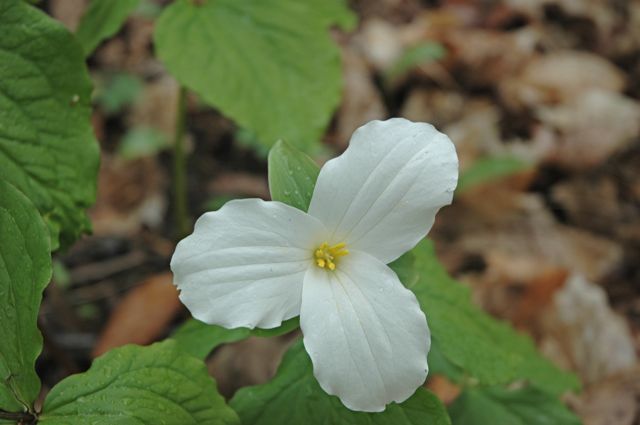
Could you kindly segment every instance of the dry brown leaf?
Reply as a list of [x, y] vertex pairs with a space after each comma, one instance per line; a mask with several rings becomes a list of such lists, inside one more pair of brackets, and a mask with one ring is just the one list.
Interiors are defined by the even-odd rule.
[[503, 32], [472, 28], [465, 28], [449, 33], [443, 40], [450, 49], [449, 64], [457, 73], [464, 84], [479, 87], [494, 86], [504, 81], [506, 77], [516, 74], [527, 62], [535, 51], [541, 35], [536, 28], [526, 27], [520, 30], [511, 32]]
[[261, 384], [265, 383], [274, 376], [284, 354], [295, 340], [294, 335], [286, 335], [275, 338], [264, 338], [252, 337], [237, 343], [225, 345], [216, 350], [214, 354], [207, 362], [208, 368], [211, 374], [216, 380], [220, 393], [230, 398], [237, 389], [245, 386]]
[[549, 161], [570, 169], [577, 169], [593, 167], [604, 162], [612, 155], [623, 150], [640, 135], [640, 104], [632, 99], [613, 92], [597, 89], [590, 89], [582, 88], [585, 90], [566, 103], [555, 107], [543, 107], [538, 112], [539, 119], [557, 134], [555, 144], [548, 154]]
[[152, 342], [162, 334], [167, 326], [181, 309], [181, 304], [178, 298], [178, 292], [172, 282], [174, 276], [168, 272], [150, 277], [128, 293], [119, 303], [112, 313], [93, 351], [92, 356], [96, 357], [114, 348], [131, 343], [144, 345]]
[[534, 322], [538, 317], [541, 311], [551, 303], [557, 291], [564, 286], [568, 275], [568, 271], [562, 268], [550, 268], [542, 270], [535, 274], [530, 275], [529, 279], [523, 294], [518, 303], [513, 321], [516, 326], [522, 328]]
[[410, 92], [401, 109], [400, 116], [401, 116], [413, 121], [428, 122], [439, 128], [446, 126], [461, 118], [463, 114], [466, 99], [460, 92], [426, 88], [422, 87], [416, 87]]
[[[507, 258], [502, 263], [507, 264], [522, 258], [524, 263], [519, 265], [530, 276], [536, 276], [538, 267], [558, 267], [580, 272], [592, 280], [599, 281], [618, 267], [624, 257], [620, 245], [610, 240], [579, 229], [558, 224], [547, 208], [541, 195], [517, 192], [504, 185], [489, 185], [459, 195], [453, 207], [449, 207], [446, 215], [439, 216], [439, 225], [436, 231], [446, 233], [449, 240], [456, 240], [446, 251], [456, 252], [460, 255], [481, 255], [487, 262], [494, 256]], [[515, 273], [515, 266], [511, 271]]]
[[463, 25], [464, 14], [457, 13], [452, 8], [438, 10], [422, 11], [413, 15], [411, 20], [407, 20], [400, 23], [392, 23], [387, 16], [375, 17], [364, 20], [359, 31], [354, 35], [352, 47], [362, 54], [363, 58], [375, 71], [383, 73], [393, 66], [407, 49], [418, 44], [426, 42], [441, 42], [449, 32]]
[[362, 52], [367, 61], [378, 71], [383, 71], [387, 69], [395, 63], [401, 55], [405, 47], [398, 28], [385, 20], [377, 18], [373, 18], [364, 22], [361, 29], [358, 33], [355, 40], [357, 46]]
[[572, 101], [580, 97], [585, 91], [596, 89], [614, 92], [621, 92], [625, 85], [625, 76], [620, 70], [601, 56], [581, 51], [566, 50], [533, 57], [518, 75], [500, 81], [498, 86], [501, 97], [506, 105], [514, 109], [520, 109], [524, 107], [536, 107], [540, 105], [550, 105]]
[[131, 161], [126, 161], [118, 157], [111, 156], [103, 152], [98, 179], [98, 192], [96, 204], [90, 211], [94, 235], [118, 235], [127, 236], [138, 231], [144, 226], [151, 228], [155, 228], [161, 225], [167, 206], [167, 202], [165, 190], [166, 184], [165, 177], [155, 157], [143, 158]]
[[539, 195], [518, 192], [502, 184], [481, 187], [461, 194], [453, 206], [448, 208], [447, 213], [439, 217], [433, 236], [440, 241], [439, 248], [447, 268], [471, 284], [476, 302], [495, 315], [513, 321], [536, 335], [540, 333], [535, 321], [556, 290], [562, 286], [564, 270], [577, 271], [598, 282], [619, 268], [624, 258], [623, 250], [617, 243], [582, 230], [558, 224]]
[[596, 282], [605, 280], [610, 274], [614, 273], [623, 261], [624, 255], [624, 251], [622, 247], [618, 242], [595, 234], [579, 228], [562, 225], [557, 225], [557, 238], [562, 241], [563, 252], [561, 256], [564, 265], [582, 274], [588, 279]]
[[600, 382], [590, 387], [581, 395], [572, 397], [568, 400], [571, 407], [582, 419], [585, 425], [628, 425], [637, 424], [639, 409], [638, 399], [640, 399], [640, 368], [636, 367]]
[[603, 379], [633, 367], [637, 361], [633, 339], [627, 322], [611, 309], [606, 294], [603, 289], [577, 274], [571, 276], [563, 288], [555, 294], [553, 303], [544, 318], [542, 325], [542, 331], [545, 336], [542, 341], [542, 350], [559, 363], [567, 366], [576, 371], [586, 384], [596, 383]]
[[445, 377], [441, 375], [437, 375], [430, 376], [426, 384], [426, 387], [438, 396], [438, 397], [443, 403], [448, 405], [452, 402], [457, 398], [461, 391], [460, 387], [449, 380]]
[[[565, 42], [571, 41], [575, 44], [582, 42], [604, 56], [615, 57], [630, 53], [637, 49], [639, 40], [633, 37], [638, 23], [633, 21], [634, 6], [638, 6], [638, 2], [631, 1], [614, 3], [609, 0], [555, 0], [533, 1], [509, 0], [513, 3], [518, 3], [522, 6], [539, 9], [541, 15], [545, 11], [541, 9], [551, 10], [556, 16], [561, 17], [563, 22], [556, 22], [556, 26], [562, 26], [561, 30], [557, 36], [559, 42]], [[581, 35], [584, 40], [579, 40]], [[561, 29], [555, 27], [556, 31]]]
[[577, 225], [617, 239], [630, 246], [637, 245], [640, 241], [640, 217], [637, 206], [640, 201], [640, 176], [637, 172], [637, 165], [640, 158], [640, 150], [636, 148], [635, 152], [626, 152], [615, 160], [608, 162], [605, 167], [594, 174], [585, 176], [578, 176], [555, 186], [551, 191], [552, 198], [562, 209], [571, 221]]

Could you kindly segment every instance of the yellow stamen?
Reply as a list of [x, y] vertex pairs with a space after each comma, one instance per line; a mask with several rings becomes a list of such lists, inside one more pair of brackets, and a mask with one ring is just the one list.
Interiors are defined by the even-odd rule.
[[346, 245], [344, 242], [331, 246], [326, 242], [324, 242], [314, 251], [315, 261], [317, 266], [321, 268], [327, 268], [332, 271], [336, 269], [337, 259], [341, 257], [349, 254], [349, 250], [344, 249]]

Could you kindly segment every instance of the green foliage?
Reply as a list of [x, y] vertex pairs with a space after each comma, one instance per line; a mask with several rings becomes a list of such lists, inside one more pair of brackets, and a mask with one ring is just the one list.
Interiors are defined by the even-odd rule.
[[80, 47], [72, 35], [60, 24], [21, 0], [0, 1], [0, 26], [4, 34], [0, 39], [0, 147], [0, 179], [7, 181], [19, 189], [35, 204], [49, 227], [53, 249], [57, 248], [59, 241], [67, 246], [82, 233], [90, 229], [90, 224], [83, 210], [94, 202], [98, 159], [98, 148], [90, 123], [91, 86]]
[[0, 410], [19, 412], [27, 410], [39, 393], [40, 383], [34, 368], [35, 361], [42, 348], [42, 339], [37, 327], [37, 317], [43, 290], [52, 275], [49, 247], [48, 231], [37, 210], [29, 200], [13, 186], [0, 179], [0, 250]]
[[354, 412], [344, 407], [337, 397], [326, 394], [320, 387], [313, 375], [311, 362], [299, 340], [288, 352], [285, 356], [275, 378], [267, 384], [240, 389], [230, 403], [245, 425], [307, 424], [382, 425], [390, 424], [397, 425], [449, 425], [450, 421], [444, 407], [435, 395], [420, 387], [410, 399], [401, 404], [390, 404], [383, 413]]
[[296, 317], [283, 322], [280, 327], [272, 329], [252, 329], [244, 328], [228, 329], [214, 325], [209, 325], [193, 319], [187, 321], [172, 335], [172, 339], [176, 341], [180, 348], [193, 356], [203, 360], [217, 347], [222, 344], [239, 341], [247, 338], [251, 336], [268, 337], [281, 335], [292, 331], [298, 328], [300, 320]]
[[152, 20], [157, 18], [161, 14], [162, 10], [162, 6], [154, 0], [141, 0], [141, 2], [137, 8], [135, 12], [136, 16], [137, 16]]
[[348, 0], [310, 0], [309, 2], [312, 6], [313, 12], [318, 19], [322, 19], [326, 28], [334, 25], [346, 31], [351, 31], [355, 29], [357, 22], [357, 16], [349, 10], [346, 4]]
[[96, 360], [87, 372], [69, 377], [54, 387], [46, 398], [39, 424], [44, 425], [128, 425], [132, 424], [197, 425], [222, 425], [239, 423], [237, 416], [225, 403], [203, 363], [180, 350], [172, 340], [146, 347], [128, 346], [113, 350]]
[[531, 165], [517, 158], [509, 156], [486, 157], [477, 161], [461, 174], [457, 187], [458, 191], [463, 191], [471, 187], [492, 181], [530, 168]]
[[474, 425], [497, 424], [522, 425], [578, 425], [582, 422], [556, 398], [549, 395], [532, 387], [528, 387], [511, 390], [499, 387], [482, 388], [482, 387], [466, 389], [449, 408], [453, 423], [457, 425]]
[[82, 18], [76, 31], [76, 37], [82, 46], [85, 56], [89, 56], [102, 41], [114, 35], [124, 23], [129, 14], [138, 6], [140, 0], [91, 0], [87, 9]]
[[429, 62], [441, 59], [445, 56], [446, 50], [441, 44], [433, 42], [424, 42], [408, 48], [396, 62], [389, 69], [386, 74], [387, 79], [394, 79], [404, 74], [419, 65]]
[[136, 76], [125, 73], [119, 73], [110, 77], [107, 82], [98, 86], [98, 92], [96, 96], [96, 101], [107, 114], [113, 114], [119, 112], [125, 107], [133, 103], [136, 99], [143, 89], [143, 82]]
[[202, 209], [208, 211], [216, 211], [221, 208], [228, 202], [235, 199], [243, 199], [240, 197], [236, 197], [229, 195], [219, 195], [211, 198], [207, 200], [203, 203]]
[[[579, 382], [574, 375], [560, 370], [539, 354], [530, 338], [517, 332], [507, 324], [494, 319], [477, 307], [472, 304], [468, 288], [450, 278], [437, 259], [431, 242], [424, 240], [412, 252], [416, 257], [415, 264], [420, 277], [413, 282], [405, 283], [416, 295], [427, 317], [432, 336], [432, 343], [450, 364], [463, 370], [468, 375], [486, 385], [506, 384], [523, 379], [530, 381], [543, 390], [556, 395], [565, 391], [579, 388]], [[459, 376], [449, 376], [455, 380]]]
[[270, 151], [268, 158], [268, 176], [271, 195], [273, 200], [280, 201], [306, 212], [309, 206], [315, 185], [319, 172], [319, 167], [312, 159], [302, 152], [294, 148], [282, 141], [278, 141]]
[[303, 2], [296, 0], [178, 0], [164, 10], [158, 21], [155, 32], [155, 42], [158, 56], [180, 83], [197, 93], [207, 102], [254, 133], [264, 145], [270, 146], [280, 139], [287, 140], [304, 150], [313, 150], [325, 129], [340, 99], [341, 89], [341, 75], [340, 52], [327, 31], [329, 24], [352, 25], [353, 16], [340, 0], [312, 0]]
[[234, 137], [234, 141], [240, 145], [251, 149], [260, 159], [266, 159], [270, 150], [270, 147], [261, 143], [254, 132], [244, 127], [239, 127], [235, 132]]
[[410, 287], [414, 285], [419, 278], [419, 274], [417, 273], [416, 264], [415, 266], [416, 258], [412, 252], [408, 252], [389, 264], [389, 267], [392, 268], [400, 280], [406, 287]]
[[[90, 124], [90, 83], [83, 59], [105, 38], [115, 33], [140, 0], [93, 0], [76, 33], [82, 47], [62, 26], [21, 0], [6, 0], [0, 3], [0, 108], [0, 342], [0, 411], [31, 413], [41, 385], [33, 367], [43, 344], [36, 324], [42, 293], [52, 274], [50, 250], [70, 243], [90, 227], [84, 209], [94, 201], [98, 151]], [[352, 29], [355, 21], [342, 0], [178, 0], [164, 11], [157, 25], [156, 40], [159, 55], [176, 77], [257, 137], [264, 146], [274, 145], [269, 154], [269, 183], [273, 199], [307, 211], [319, 170], [318, 166], [301, 151], [277, 139], [287, 139], [303, 150], [313, 150], [340, 98], [340, 53], [327, 32], [330, 24]], [[275, 378], [270, 383], [240, 390], [232, 402], [240, 417], [224, 403], [201, 360], [219, 345], [253, 336], [275, 336], [296, 330], [300, 323], [295, 317], [274, 330], [226, 329], [190, 320], [168, 341], [148, 347], [129, 346], [114, 350], [94, 362], [88, 371], [66, 379], [52, 389], [45, 401], [39, 425], [210, 424], [214, 425], [299, 423], [322, 424], [451, 424], [447, 412], [435, 396], [421, 387], [406, 403], [389, 405], [384, 413], [374, 414], [349, 411], [337, 398], [324, 393], [313, 376], [312, 365], [300, 341], [288, 352]], [[575, 376], [559, 370], [538, 354], [531, 340], [473, 306], [467, 289], [446, 275], [429, 242], [424, 242], [392, 264], [403, 283], [416, 295], [429, 320], [434, 344], [428, 360], [432, 369], [467, 387], [450, 409], [456, 424], [467, 425], [489, 423], [573, 425], [580, 421], [557, 400], [558, 393], [580, 387]], [[492, 158], [476, 164], [461, 178], [461, 189], [524, 169], [524, 164], [511, 158]], [[153, 153], [165, 145], [167, 140], [150, 129], [135, 129], [124, 138], [120, 153], [127, 158]], [[140, 81], [125, 78], [97, 98], [107, 111], [115, 112], [133, 100]], [[428, 44], [414, 47], [389, 71], [396, 75], [425, 60], [435, 59], [444, 54], [440, 45]], [[512, 391], [502, 386], [522, 381], [532, 384]], [[65, 270], [58, 267], [57, 278], [63, 283]]]
[[125, 159], [129, 160], [153, 155], [168, 147], [169, 143], [168, 139], [165, 134], [158, 130], [150, 127], [141, 127], [131, 128], [125, 135], [121, 141], [118, 150], [118, 154]]
[[57, 287], [62, 289], [66, 289], [70, 286], [71, 282], [71, 276], [68, 269], [66, 267], [62, 262], [58, 260], [54, 260], [52, 264], [52, 281], [54, 281]]

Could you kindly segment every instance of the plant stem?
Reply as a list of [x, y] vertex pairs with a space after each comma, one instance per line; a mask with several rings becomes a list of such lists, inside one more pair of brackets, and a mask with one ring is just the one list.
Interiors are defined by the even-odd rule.
[[7, 412], [3, 410], [0, 410], [0, 419], [11, 420], [9, 421], [14, 421], [20, 424], [34, 424], [37, 420], [36, 416], [31, 413], [27, 412]]
[[186, 168], [186, 158], [184, 150], [184, 139], [186, 127], [186, 99], [187, 91], [185, 87], [180, 87], [178, 99], [176, 126], [173, 148], [173, 156], [174, 160], [173, 167], [174, 199], [174, 213], [177, 239], [181, 239], [187, 235], [189, 231], [189, 221], [188, 210]]

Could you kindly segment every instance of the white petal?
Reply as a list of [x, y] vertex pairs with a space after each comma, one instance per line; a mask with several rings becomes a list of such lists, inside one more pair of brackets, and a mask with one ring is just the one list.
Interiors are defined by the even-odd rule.
[[313, 249], [319, 234], [323, 233], [323, 226], [318, 220], [297, 209], [278, 202], [267, 202], [256, 199], [230, 201], [218, 211], [204, 214], [196, 223], [194, 233], [181, 241], [176, 248], [171, 263], [175, 284], [181, 291], [180, 298], [195, 318], [207, 323], [233, 328], [238, 327], [255, 327], [270, 328], [279, 326], [281, 322], [299, 314], [303, 278], [307, 269], [312, 263]]
[[437, 131], [433, 126], [423, 123], [413, 123], [405, 119], [397, 118], [384, 121], [373, 121], [361, 127], [353, 134], [348, 149], [340, 156], [326, 163], [319, 175], [308, 212], [322, 221], [332, 236], [330, 243], [346, 242], [349, 249], [363, 250], [375, 256], [385, 263], [389, 263], [416, 245], [428, 232], [433, 224], [438, 208], [451, 203], [458, 176], [458, 162], [454, 146], [447, 136]]
[[337, 269], [333, 273], [317, 267], [309, 268], [304, 281], [300, 322], [304, 338], [304, 345], [313, 362], [314, 374], [322, 388], [328, 393], [339, 397], [345, 406], [353, 410], [364, 411], [381, 411], [392, 401], [401, 402], [410, 397], [425, 380], [428, 372], [427, 355], [430, 345], [430, 335], [425, 316], [421, 310], [413, 293], [403, 286], [393, 271], [374, 257], [358, 251], [340, 259]]

